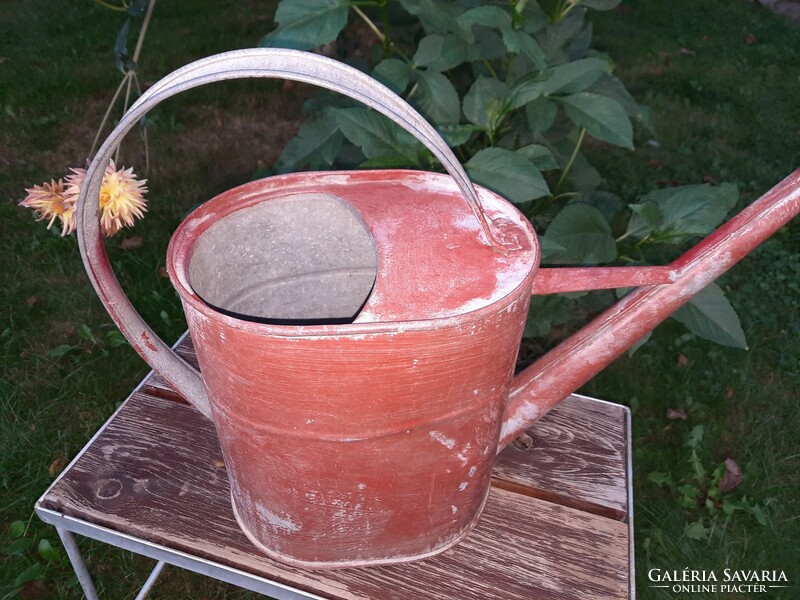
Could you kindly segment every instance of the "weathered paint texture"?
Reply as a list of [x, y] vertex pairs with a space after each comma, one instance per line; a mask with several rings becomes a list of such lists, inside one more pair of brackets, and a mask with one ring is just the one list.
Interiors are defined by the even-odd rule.
[[[449, 177], [417, 172], [387, 171], [284, 176], [253, 182], [223, 194], [199, 207], [176, 231], [168, 251], [168, 271], [182, 299], [231, 482], [235, 518], [253, 542], [270, 555], [299, 565], [344, 566], [421, 558], [453, 545], [475, 525], [488, 493], [502, 416], [528, 306], [539, 251], [529, 224], [510, 204], [486, 191], [479, 192], [488, 217], [516, 240], [517, 251], [499, 253], [481, 239], [480, 226]], [[310, 188], [340, 197], [357, 211], [376, 241], [379, 270], [374, 289], [354, 323], [343, 325], [279, 326], [231, 318], [212, 309], [192, 290], [190, 272], [193, 247], [214, 224], [251, 205], [308, 193]]]
[[[537, 279], [539, 248], [529, 224], [513, 206], [486, 190], [475, 190], [445, 142], [425, 120], [394, 93], [362, 73], [324, 57], [288, 50], [249, 48], [193, 62], [153, 85], [120, 121], [90, 165], [76, 211], [81, 252], [93, 286], [124, 335], [149, 364], [216, 425], [230, 478], [235, 512], [243, 529], [260, 548], [283, 560], [310, 566], [339, 566], [401, 561], [427, 556], [454, 544], [474, 526], [487, 496], [494, 454], [800, 211], [800, 170], [668, 267], [543, 270]], [[97, 201], [105, 165], [124, 135], [158, 102], [182, 91], [214, 81], [247, 77], [279, 77], [313, 83], [348, 95], [383, 113], [418, 138], [445, 166], [452, 178], [428, 173], [396, 171], [288, 175], [255, 182], [232, 190], [203, 205], [179, 228], [169, 246], [168, 269], [183, 302], [203, 375], [177, 356], [151, 330], [128, 301], [113, 274], [99, 229]], [[343, 200], [359, 214], [374, 239], [378, 262], [374, 289], [353, 323], [344, 325], [278, 326], [231, 318], [211, 308], [193, 291], [188, 271], [194, 241], [217, 221], [242, 207], [302, 193], [328, 193]], [[512, 374], [531, 294], [633, 285], [642, 286], [518, 376]]]
[[532, 421], [540, 417], [571, 393], [580, 387], [688, 301], [800, 212], [800, 170], [797, 170], [768, 192], [675, 261], [668, 268], [672, 283], [639, 287], [517, 376], [506, 409], [499, 449], [503, 448], [523, 432]]

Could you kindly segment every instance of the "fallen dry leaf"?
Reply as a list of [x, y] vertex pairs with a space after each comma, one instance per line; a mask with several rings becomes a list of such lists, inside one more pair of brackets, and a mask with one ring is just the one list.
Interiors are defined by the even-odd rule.
[[684, 47], [683, 47], [678, 50], [679, 55], [680, 54], [686, 56], [694, 56], [696, 53], [694, 51]]
[[165, 279], [169, 277], [168, 272], [165, 266], [161, 266], [158, 270], [159, 276]]
[[66, 457], [62, 454], [58, 454], [53, 460], [49, 466], [48, 471], [51, 476], [55, 476], [62, 471], [66, 464]]
[[686, 420], [688, 416], [684, 408], [680, 407], [674, 409], [667, 409], [666, 415], [668, 419], [673, 420]]
[[718, 182], [717, 181], [713, 176], [709, 175], [705, 175], [702, 179], [704, 183], [712, 184], [716, 184]]
[[689, 363], [689, 359], [684, 355], [683, 354], [679, 354], [677, 362], [677, 364], [679, 368], [683, 368], [687, 367]]
[[726, 390], [726, 398], [728, 399], [732, 398], [734, 394], [734, 390], [732, 387], [728, 387]]
[[45, 583], [39, 580], [32, 581], [29, 581], [24, 583], [18, 597], [24, 600], [37, 600], [49, 597], [51, 597], [51, 590], [47, 587]]
[[133, 236], [123, 240], [120, 244], [120, 248], [123, 250], [131, 250], [139, 248], [143, 245], [143, 238], [140, 236]]
[[756, 37], [751, 33], [747, 33], [744, 38], [744, 43], [748, 45], [752, 45], [756, 43]]
[[724, 461], [726, 471], [720, 480], [718, 486], [721, 492], [726, 492], [730, 491], [740, 484], [743, 479], [743, 476], [739, 467], [733, 459], [729, 458]]
[[38, 297], [36, 295], [32, 295], [26, 299], [26, 304], [31, 307], [35, 305], [38, 301]]

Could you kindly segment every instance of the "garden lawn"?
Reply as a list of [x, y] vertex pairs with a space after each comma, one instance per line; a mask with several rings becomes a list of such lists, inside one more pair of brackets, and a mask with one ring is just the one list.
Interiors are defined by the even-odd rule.
[[[3, 292], [0, 310], [0, 598], [78, 598], [82, 597], [54, 531], [32, 515], [32, 504], [147, 371], [147, 367], [117, 335], [84, 274], [74, 237], [62, 239], [17, 205], [26, 187], [66, 175], [70, 166], [82, 166], [118, 78], [112, 50], [124, 16], [91, 2], [33, 3], [11, 0], [0, 4], [0, 280]], [[633, 409], [637, 572], [640, 598], [701, 598], [648, 587], [648, 569], [785, 570], [791, 587], [764, 594], [764, 598], [800, 598], [800, 225], [795, 221], [720, 281], [741, 318], [751, 348], [747, 351], [724, 348], [695, 338], [676, 323], [666, 324], [633, 357], [623, 357], [584, 388], [585, 393], [628, 404]], [[800, 26], [747, 0], [644, 0], [627, 2], [614, 12], [594, 14], [596, 46], [616, 59], [616, 71], [639, 101], [653, 108], [657, 132], [638, 131], [636, 153], [591, 143], [589, 155], [606, 179], [603, 187], [631, 201], [655, 187], [711, 181], [736, 183], [746, 204], [797, 167], [800, 159]], [[257, 168], [269, 167], [298, 126], [303, 85], [288, 90], [276, 82], [238, 82], [193, 91], [158, 108], [150, 119], [150, 213], [136, 228], [109, 240], [109, 251], [118, 276], [140, 312], [168, 342], [185, 329], [177, 297], [162, 272], [168, 236], [189, 209], [218, 192], [248, 180]], [[270, 27], [274, 4], [245, 0], [158, 2], [142, 53], [140, 70], [145, 86], [192, 59], [228, 49], [253, 46]], [[102, 598], [132, 598], [153, 562], [81, 539]], [[168, 567], [152, 594], [153, 598], [240, 598], [256, 596]], [[142, 143], [133, 133], [123, 149], [121, 163], [143, 171]], [[725, 460], [742, 470], [741, 483], [728, 489], [735, 477], [724, 479]]]

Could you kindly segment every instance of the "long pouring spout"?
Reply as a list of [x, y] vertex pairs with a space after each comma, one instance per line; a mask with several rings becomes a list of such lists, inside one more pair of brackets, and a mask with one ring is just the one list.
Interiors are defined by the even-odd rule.
[[[515, 377], [505, 411], [498, 452], [526, 430], [531, 424], [580, 387], [693, 297], [800, 212], [800, 168], [671, 264], [667, 284], [660, 281], [636, 289]], [[563, 269], [566, 277], [570, 269]], [[534, 294], [539, 292], [534, 283]]]

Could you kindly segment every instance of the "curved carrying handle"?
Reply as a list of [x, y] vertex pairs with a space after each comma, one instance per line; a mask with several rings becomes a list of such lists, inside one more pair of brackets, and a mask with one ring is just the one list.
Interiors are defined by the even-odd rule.
[[111, 268], [99, 226], [99, 195], [105, 168], [122, 139], [148, 111], [164, 100], [181, 92], [212, 82], [245, 78], [280, 78], [313, 84], [342, 94], [359, 101], [385, 115], [413, 135], [435, 155], [453, 178], [478, 219], [489, 242], [496, 247], [503, 247], [493, 236], [474, 189], [463, 168], [446, 143], [431, 125], [399, 96], [364, 73], [337, 61], [307, 52], [281, 49], [254, 48], [223, 53], [193, 62], [165, 77], [155, 84], [134, 103], [100, 148], [88, 169], [76, 209], [78, 241], [85, 268], [99, 297], [120, 330], [146, 362], [207, 417], [211, 417], [210, 405], [200, 373], [177, 355], [158, 337], [135, 310], [121, 288]]

